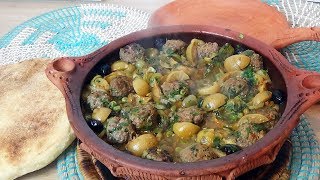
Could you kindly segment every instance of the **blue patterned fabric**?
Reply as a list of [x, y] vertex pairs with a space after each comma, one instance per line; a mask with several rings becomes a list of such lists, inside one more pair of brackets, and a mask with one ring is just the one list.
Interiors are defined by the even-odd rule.
[[76, 148], [76, 143], [73, 143], [70, 147], [66, 149], [64, 153], [60, 155], [57, 161], [57, 167], [58, 175], [60, 180], [82, 180], [84, 179], [79, 169], [77, 160], [76, 155], [77, 157]]
[[298, 126], [294, 130], [290, 138], [293, 146], [293, 150], [290, 165], [291, 175], [290, 179], [318, 179], [320, 172], [320, 147], [316, 137], [313, 131], [310, 127], [310, 123], [306, 119], [305, 117], [302, 117]]
[[[96, 4], [94, 5], [84, 5], [56, 10], [36, 17], [18, 26], [0, 39], [0, 64], [5, 64], [18, 62], [26, 59], [46, 57], [51, 58], [66, 56], [79, 56], [87, 54], [107, 44], [111, 41], [126, 34], [146, 27], [149, 16], [149, 14], [135, 9], [110, 5]], [[300, 123], [293, 132], [291, 138], [293, 146], [293, 152], [290, 165], [291, 175], [290, 179], [318, 179], [320, 172], [320, 152], [318, 142], [306, 118], [302, 117]], [[320, 26], [319, 5], [307, 3], [303, 0], [298, 1], [282, 0], [262, 0], [265, 2], [276, 7], [280, 12], [284, 13], [288, 20], [294, 27], [305, 26]], [[291, 63], [297, 67], [320, 72], [320, 42], [306, 41], [291, 45], [283, 49], [282, 52]], [[58, 159], [57, 169], [59, 174], [60, 179], [84, 179], [79, 172], [76, 160], [75, 144], [66, 150]], [[315, 12], [315, 14], [309, 12]]]
[[291, 45], [285, 48], [282, 52], [285, 54], [287, 53], [294, 54], [296, 57], [291, 63], [296, 66], [303, 69], [315, 71], [320, 72], [320, 44], [319, 42], [311, 41], [304, 41], [306, 42], [302, 42]]
[[18, 62], [26, 59], [43, 57], [54, 58], [64, 56], [80, 56], [88, 54], [116, 39], [131, 32], [146, 28], [149, 14], [138, 10], [127, 7], [123, 7], [112, 5], [97, 4], [93, 5], [88, 4], [79, 6], [66, 8], [53, 11], [33, 18], [20, 25], [1, 38], [0, 43], [0, 64], [5, 64]]

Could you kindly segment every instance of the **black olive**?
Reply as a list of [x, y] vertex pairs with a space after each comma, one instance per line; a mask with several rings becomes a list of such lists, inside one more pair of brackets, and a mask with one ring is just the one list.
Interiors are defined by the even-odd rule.
[[245, 48], [241, 45], [236, 45], [235, 50], [235, 54], [240, 54], [242, 52], [246, 50], [246, 48]]
[[286, 93], [281, 90], [277, 89], [275, 90], [273, 90], [272, 95], [272, 101], [276, 104], [283, 104], [286, 100]]
[[102, 132], [104, 128], [102, 123], [100, 121], [91, 119], [92, 120], [87, 121], [88, 126], [97, 134], [101, 133]]
[[103, 76], [105, 76], [109, 74], [110, 74], [111, 70], [111, 67], [107, 64], [105, 64], [101, 66], [100, 69], [100, 73], [99, 74]]
[[219, 149], [224, 152], [228, 155], [236, 152], [241, 150], [241, 147], [238, 146], [233, 144], [226, 144], [222, 146], [219, 148]]
[[154, 46], [158, 49], [162, 49], [162, 46], [166, 43], [166, 39], [164, 38], [159, 38], [161, 37], [157, 38], [156, 38], [154, 42]]

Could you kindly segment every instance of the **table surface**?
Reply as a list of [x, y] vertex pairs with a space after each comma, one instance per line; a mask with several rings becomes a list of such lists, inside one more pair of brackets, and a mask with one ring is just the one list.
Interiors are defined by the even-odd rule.
[[[33, 17], [52, 10], [64, 7], [69, 6], [77, 5], [85, 3], [109, 3], [135, 7], [146, 11], [151, 12], [163, 5], [167, 3], [173, 1], [171, 0], [111, 0], [104, 0], [92, 2], [83, 0], [84, 1], [64, 1], [60, 0], [52, 1], [47, 0], [41, 1], [34, 1], [28, 0], [23, 2], [16, 0], [17, 1], [0, 2], [0, 22], [1, 26], [0, 31], [0, 37], [21, 23]], [[19, 178], [21, 180], [35, 180], [39, 179], [44, 180], [58, 179], [56, 168], [56, 162], [54, 162], [42, 169]], [[320, 140], [320, 121], [317, 121], [317, 117], [319, 120], [320, 114], [320, 104], [316, 104], [309, 109], [305, 114], [309, 120], [316, 135], [318, 140]]]

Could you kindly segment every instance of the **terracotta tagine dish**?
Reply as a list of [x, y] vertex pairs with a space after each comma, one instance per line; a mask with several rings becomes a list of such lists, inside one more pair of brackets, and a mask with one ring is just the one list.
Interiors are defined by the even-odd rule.
[[[283, 144], [289, 136], [294, 128], [299, 122], [300, 115], [320, 99], [320, 74], [313, 72], [298, 69], [293, 66], [274, 48], [258, 40], [244, 34], [227, 29], [209, 26], [183, 25], [185, 26], [169, 26], [157, 27], [135, 32], [120, 38], [86, 56], [80, 57], [65, 57], [57, 59], [47, 67], [46, 72], [47, 76], [59, 89], [63, 94], [66, 100], [66, 105], [69, 121], [76, 135], [81, 142], [80, 147], [100, 161], [116, 176], [130, 179], [233, 179], [259, 166], [273, 162]], [[87, 124], [82, 111], [81, 98], [81, 94], [85, 84], [94, 77], [94, 73], [97, 68], [103, 64], [111, 64], [119, 59], [119, 49], [133, 42], [141, 44], [144, 48], [153, 47], [155, 39], [160, 37], [167, 39], [180, 39], [188, 43], [195, 38], [205, 41], [217, 42], [220, 45], [228, 43], [234, 46], [240, 45], [256, 52], [262, 56], [265, 69], [267, 69], [271, 80], [274, 87], [281, 90], [287, 94], [286, 103], [281, 111], [282, 114], [279, 120], [271, 130], [261, 139], [252, 145], [232, 154], [220, 158], [196, 162], [184, 163], [158, 162], [140, 158], [119, 150], [110, 145], [97, 136], [89, 127]]]

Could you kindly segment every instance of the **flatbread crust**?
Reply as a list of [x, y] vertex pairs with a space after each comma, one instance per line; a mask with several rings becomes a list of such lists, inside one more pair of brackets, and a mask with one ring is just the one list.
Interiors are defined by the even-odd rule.
[[50, 163], [58, 157], [71, 143], [75, 137], [70, 126], [67, 118], [64, 99], [62, 95], [59, 91], [47, 78], [44, 71], [47, 65], [51, 61], [43, 59], [36, 59], [34, 60], [24, 61], [20, 63], [0, 66], [0, 179], [13, 179], [28, 173], [42, 168]]

